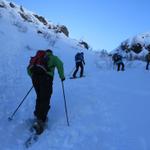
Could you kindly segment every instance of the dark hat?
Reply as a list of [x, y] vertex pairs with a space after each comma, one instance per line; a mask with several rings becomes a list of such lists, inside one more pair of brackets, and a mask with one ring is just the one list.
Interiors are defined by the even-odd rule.
[[52, 53], [54, 52], [50, 49], [47, 49], [46, 52], [48, 52]]

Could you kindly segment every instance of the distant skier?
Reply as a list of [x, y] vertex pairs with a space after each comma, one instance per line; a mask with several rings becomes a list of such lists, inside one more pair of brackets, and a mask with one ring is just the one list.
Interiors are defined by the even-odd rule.
[[60, 78], [62, 82], [65, 80], [63, 64], [61, 60], [56, 56], [54, 56], [52, 51], [48, 49], [48, 50], [45, 51], [41, 50], [37, 51], [36, 55], [33, 57], [31, 57], [30, 63], [27, 69], [30, 76], [32, 80], [33, 85], [37, 96], [36, 101], [36, 103], [34, 113], [36, 120], [34, 124], [33, 123], [33, 128], [35, 129], [37, 134], [41, 134], [43, 132], [45, 123], [47, 119], [47, 115], [50, 108], [50, 100], [52, 93], [52, 87], [53, 83], [54, 73], [55, 68], [57, 68], [59, 75]]
[[73, 78], [76, 78], [76, 75], [80, 67], [80, 77], [83, 77], [84, 67], [85, 63], [84, 58], [84, 53], [82, 52], [78, 52], [75, 56], [75, 57], [76, 68], [73, 74]]
[[146, 70], [149, 70], [150, 56], [150, 51], [146, 56], [146, 60], [147, 64], [146, 65]]
[[120, 66], [121, 68], [121, 70], [124, 71], [124, 64], [122, 60], [122, 56], [120, 54], [116, 53], [112, 56], [112, 60], [114, 61], [114, 65], [117, 65], [117, 71], [120, 71]]

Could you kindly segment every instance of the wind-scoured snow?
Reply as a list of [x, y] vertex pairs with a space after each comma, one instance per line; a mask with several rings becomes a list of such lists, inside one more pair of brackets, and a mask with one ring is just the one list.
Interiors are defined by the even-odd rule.
[[[14, 19], [10, 16], [14, 14], [11, 9], [0, 8], [0, 69], [0, 150], [25, 150], [24, 143], [29, 136], [30, 120], [33, 119], [33, 114], [36, 96], [34, 90], [32, 90], [14, 117], [12, 121], [8, 121], [8, 119], [22, 100], [32, 85], [31, 79], [27, 74], [26, 70], [30, 57], [34, 55], [38, 49], [44, 49], [51, 48], [56, 55], [64, 62], [64, 66], [66, 78], [64, 84], [70, 125], [68, 128], [65, 115], [62, 87], [57, 71], [55, 73], [53, 88], [53, 94], [51, 100], [51, 108], [48, 115], [49, 120], [47, 128], [39, 138], [39, 141], [29, 148], [31, 150], [150, 150], [150, 136], [149, 132], [150, 122], [150, 108], [149, 110], [150, 103], [149, 99], [150, 95], [150, 72], [145, 70], [146, 62], [138, 61], [128, 61], [124, 60], [125, 64], [125, 72], [117, 72], [115, 67], [112, 62], [111, 58], [107, 57], [100, 57], [93, 52], [84, 50], [74, 40], [67, 38], [61, 34], [57, 34], [50, 30], [44, 29], [48, 36], [45, 37], [36, 33], [37, 26], [23, 21], [15, 15]], [[69, 79], [75, 66], [74, 61], [74, 55], [79, 51], [84, 51], [85, 59], [85, 69], [84, 71], [85, 77], [73, 80]], [[17, 21], [17, 26], [13, 23]], [[38, 28], [44, 28], [39, 25]]]

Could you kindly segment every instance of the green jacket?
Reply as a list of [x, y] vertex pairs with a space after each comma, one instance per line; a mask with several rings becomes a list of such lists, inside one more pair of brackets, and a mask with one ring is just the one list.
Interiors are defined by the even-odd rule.
[[[47, 74], [51, 76], [52, 77], [54, 77], [54, 73], [56, 67], [57, 68], [59, 76], [61, 79], [65, 78], [64, 73], [63, 63], [58, 57], [54, 55], [50, 52], [47, 52], [48, 58], [49, 56], [48, 63], [48, 69]], [[31, 69], [27, 69], [28, 74], [31, 76], [32, 76], [32, 74], [30, 70]]]

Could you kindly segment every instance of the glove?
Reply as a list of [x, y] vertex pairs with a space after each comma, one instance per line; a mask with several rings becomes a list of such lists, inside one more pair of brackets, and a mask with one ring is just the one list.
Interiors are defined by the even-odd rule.
[[65, 77], [61, 79], [62, 83], [65, 79]]

